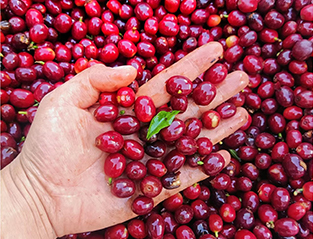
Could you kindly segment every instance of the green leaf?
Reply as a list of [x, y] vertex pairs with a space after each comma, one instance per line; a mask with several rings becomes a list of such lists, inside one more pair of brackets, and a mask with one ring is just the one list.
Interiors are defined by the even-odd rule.
[[158, 133], [164, 128], [170, 126], [173, 121], [175, 117], [180, 111], [174, 110], [175, 111], [168, 112], [164, 111], [160, 111], [156, 116], [154, 116], [150, 123], [147, 135], [147, 139], [149, 140], [153, 135]]
[[239, 156], [237, 154], [235, 150], [231, 149], [229, 149], [230, 154], [236, 159], [240, 162], [241, 162], [241, 160]]

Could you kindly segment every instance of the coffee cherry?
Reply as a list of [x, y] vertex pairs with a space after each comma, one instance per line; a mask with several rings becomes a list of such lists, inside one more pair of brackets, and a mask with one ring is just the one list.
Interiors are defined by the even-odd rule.
[[124, 142], [122, 135], [114, 131], [109, 131], [100, 135], [96, 138], [96, 146], [103, 151], [109, 153], [116, 153], [121, 149], [122, 149]]
[[126, 166], [126, 160], [124, 156], [118, 153], [114, 153], [109, 155], [108, 155], [106, 159], [105, 160], [104, 167], [104, 171], [107, 176], [112, 178], [116, 178], [120, 176], [123, 173]]

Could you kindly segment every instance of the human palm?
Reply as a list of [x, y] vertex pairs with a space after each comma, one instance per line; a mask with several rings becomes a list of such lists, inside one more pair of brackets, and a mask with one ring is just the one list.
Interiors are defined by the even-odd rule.
[[[136, 78], [136, 70], [131, 67], [108, 68], [102, 65], [96, 65], [81, 73], [46, 96], [41, 102], [19, 158], [21, 164], [39, 198], [43, 205], [57, 236], [72, 233], [95, 230], [110, 226], [127, 220], [135, 216], [131, 209], [131, 201], [141, 192], [137, 191], [133, 197], [124, 199], [117, 198], [111, 194], [108, 179], [104, 173], [103, 166], [106, 155], [95, 146], [95, 138], [102, 133], [112, 129], [111, 124], [97, 122], [93, 115], [94, 105], [97, 101], [101, 91], [114, 92], [122, 86], [126, 86]], [[150, 95], [158, 108], [169, 100], [164, 84], [155, 84], [161, 88], [151, 86], [156, 82], [164, 81], [174, 75], [184, 75], [193, 80], [215, 62], [222, 53], [222, 48], [216, 43], [209, 43], [186, 56], [182, 60], [160, 73], [139, 89], [137, 95]], [[227, 77], [226, 82], [218, 86], [217, 96], [209, 106], [201, 107], [190, 104], [186, 112], [177, 116], [184, 120], [191, 117], [200, 117], [202, 113], [210, 108], [214, 108], [247, 86], [248, 78], [243, 72], [234, 72]], [[217, 143], [243, 125], [247, 117], [246, 110], [238, 108], [236, 115], [229, 119], [222, 121], [215, 130], [202, 130], [202, 135], [210, 138], [213, 143]], [[207, 177], [201, 170], [185, 166], [181, 171], [181, 187], [174, 190], [164, 190], [155, 200], [155, 205], [171, 195]], [[220, 151], [227, 164], [230, 159], [229, 154], [225, 151]], [[149, 157], [145, 156], [143, 162], [147, 161]], [[130, 136], [138, 140], [135, 136]]]

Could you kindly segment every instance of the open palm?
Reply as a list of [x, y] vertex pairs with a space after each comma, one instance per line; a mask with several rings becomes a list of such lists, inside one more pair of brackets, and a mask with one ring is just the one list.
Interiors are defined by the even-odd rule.
[[[111, 124], [97, 122], [92, 113], [100, 92], [113, 92], [121, 87], [129, 84], [136, 78], [136, 70], [129, 66], [114, 68], [108, 68], [102, 65], [96, 65], [77, 75], [73, 79], [59, 87], [44, 98], [41, 102], [21, 154], [18, 158], [30, 182], [40, 199], [46, 211], [57, 236], [72, 233], [95, 230], [110, 226], [127, 220], [136, 216], [131, 210], [131, 202], [140, 192], [135, 193], [134, 197], [123, 199], [117, 198], [112, 195], [103, 168], [106, 155], [95, 146], [95, 138], [100, 134], [112, 129]], [[183, 75], [193, 80], [217, 61], [222, 54], [222, 47], [217, 43], [213, 42], [199, 48], [156, 76], [138, 90], [137, 95], [149, 95], [158, 107], [169, 101], [169, 96], [166, 92], [164, 82], [173, 75]], [[224, 82], [217, 86], [217, 95], [209, 106], [200, 106], [190, 103], [186, 112], [177, 116], [183, 120], [192, 117], [200, 117], [203, 111], [214, 108], [244, 88], [248, 82], [248, 76], [242, 72], [234, 72], [229, 74]], [[210, 138], [213, 143], [217, 143], [243, 125], [247, 117], [247, 112], [239, 107], [235, 116], [230, 119], [223, 120], [215, 130], [202, 130], [201, 135]], [[194, 169], [184, 166], [181, 176], [181, 187], [174, 190], [164, 190], [155, 200], [155, 205], [171, 195], [207, 177], [200, 169]], [[225, 151], [220, 152], [228, 164], [230, 158], [229, 154]], [[148, 155], [144, 156], [143, 162], [148, 161]], [[131, 136], [137, 140], [136, 135]]]

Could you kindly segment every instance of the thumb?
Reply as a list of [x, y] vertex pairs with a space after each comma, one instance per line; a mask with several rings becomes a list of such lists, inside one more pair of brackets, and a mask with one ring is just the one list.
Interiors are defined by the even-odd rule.
[[114, 68], [107, 67], [101, 64], [97, 64], [78, 74], [73, 78], [59, 87], [51, 93], [50, 97], [57, 96], [55, 97], [63, 103], [71, 104], [79, 108], [85, 109], [88, 108], [97, 102], [100, 92], [112, 92], [116, 91], [120, 88], [128, 85], [135, 79], [137, 72], [135, 68], [131, 66], [122, 66]]

